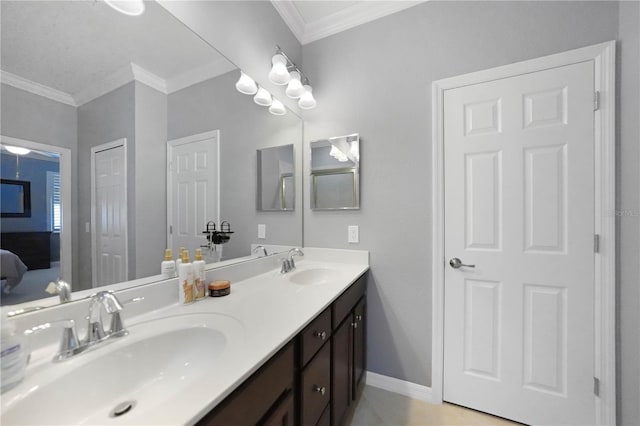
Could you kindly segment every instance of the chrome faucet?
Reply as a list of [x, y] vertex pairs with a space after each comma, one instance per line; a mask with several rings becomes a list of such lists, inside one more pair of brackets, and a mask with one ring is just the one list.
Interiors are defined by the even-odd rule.
[[[123, 305], [144, 300], [144, 297], [137, 297], [121, 303], [113, 293], [108, 291], [101, 291], [90, 296], [87, 334], [85, 339], [78, 339], [74, 320], [68, 319], [48, 322], [34, 327], [25, 331], [25, 335], [30, 335], [46, 330], [59, 323], [63, 325], [63, 332], [58, 351], [54, 357], [54, 361], [61, 361], [70, 358], [103, 342], [112, 338], [126, 336], [128, 332], [125, 327], [121, 315]], [[102, 308], [111, 316], [111, 322], [109, 330], [105, 331], [102, 319]]]
[[266, 248], [262, 245], [257, 245], [252, 251], [252, 253], [262, 253], [263, 258], [264, 257], [268, 256], [268, 254]]
[[287, 257], [282, 260], [282, 265], [280, 273], [284, 274], [287, 273], [296, 268], [293, 256], [305, 256], [301, 249], [297, 248], [293, 248], [288, 251]]
[[[102, 341], [109, 337], [120, 337], [128, 334], [121, 319], [120, 313], [123, 309], [122, 305], [113, 293], [106, 291], [100, 291], [90, 296], [91, 298], [89, 306], [89, 320], [87, 332], [87, 336], [84, 343], [88, 345]], [[111, 316], [111, 327], [109, 331], [105, 332], [101, 314], [101, 307]]]

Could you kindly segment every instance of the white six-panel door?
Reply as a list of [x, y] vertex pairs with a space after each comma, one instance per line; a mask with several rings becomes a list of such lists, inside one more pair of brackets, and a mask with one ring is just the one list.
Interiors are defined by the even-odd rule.
[[444, 400], [529, 424], [591, 424], [594, 418], [594, 169], [593, 104], [594, 80], [593, 61], [581, 63], [449, 90], [444, 95], [445, 207], [445, 258], [456, 258], [473, 267], [445, 268]]
[[192, 261], [195, 249], [207, 243], [203, 232], [208, 221], [214, 221], [219, 227], [219, 198], [218, 177], [219, 173], [218, 154], [218, 147], [219, 141], [218, 130], [204, 134], [196, 135], [178, 140], [169, 141], [168, 146], [169, 153], [168, 178], [168, 211], [169, 239], [168, 246], [173, 249], [174, 258], [179, 253], [179, 247], [184, 247], [190, 251]]
[[94, 287], [107, 285], [127, 281], [127, 209], [125, 140], [99, 146], [92, 149], [93, 183], [92, 193], [93, 203], [93, 215], [92, 219], [93, 229], [93, 270], [92, 274]]

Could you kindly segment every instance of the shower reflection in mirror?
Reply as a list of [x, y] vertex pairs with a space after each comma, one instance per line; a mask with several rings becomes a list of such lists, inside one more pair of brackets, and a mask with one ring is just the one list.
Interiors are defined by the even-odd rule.
[[360, 184], [359, 179], [360, 157], [359, 134], [351, 134], [351, 135], [335, 137], [311, 142], [311, 194], [310, 201], [312, 210], [356, 210], [360, 208]]
[[257, 211], [292, 211], [295, 209], [294, 156], [294, 145], [286, 145], [261, 149], [257, 149], [257, 175], [258, 179], [257, 186]]

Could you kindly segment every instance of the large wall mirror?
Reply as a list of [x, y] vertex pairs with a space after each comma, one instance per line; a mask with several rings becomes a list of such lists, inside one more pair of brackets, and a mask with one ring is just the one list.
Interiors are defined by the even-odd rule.
[[[27, 147], [33, 153], [20, 157], [20, 180], [31, 182], [32, 218], [1, 218], [4, 276], [5, 261], [19, 269], [25, 252], [9, 240], [44, 235], [49, 248], [44, 268], [28, 268], [17, 285], [8, 287], [3, 279], [2, 306], [37, 300], [34, 305], [48, 305], [57, 300], [44, 291], [49, 281], [60, 277], [71, 282], [73, 292], [145, 277], [157, 278], [165, 247], [176, 249], [182, 245], [191, 251], [207, 242], [204, 233], [208, 222], [229, 222], [233, 235], [223, 246], [222, 262], [251, 259], [251, 244], [302, 245], [302, 224], [301, 193], [286, 195], [287, 215], [255, 211], [257, 184], [256, 149], [283, 146], [294, 148], [293, 170], [301, 170], [303, 120], [291, 111], [277, 117], [236, 91], [235, 84], [240, 74], [238, 68], [156, 2], [147, 0], [144, 14], [134, 17], [122, 15], [101, 1], [1, 1], [1, 132], [2, 179], [15, 179], [15, 169], [16, 157], [7, 147]], [[268, 227], [267, 239], [257, 240], [258, 223]], [[300, 177], [294, 175], [291, 187], [301, 192]], [[18, 259], [4, 256], [5, 251], [13, 253]]]

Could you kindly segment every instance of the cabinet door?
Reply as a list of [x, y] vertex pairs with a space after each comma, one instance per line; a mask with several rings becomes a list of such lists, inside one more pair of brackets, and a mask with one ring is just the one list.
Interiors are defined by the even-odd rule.
[[294, 403], [293, 392], [290, 391], [284, 399], [279, 403], [262, 424], [262, 426], [294, 426]]
[[365, 319], [366, 307], [365, 299], [362, 299], [356, 306], [354, 309], [353, 334], [353, 382], [352, 395], [353, 399], [356, 399], [366, 368], [366, 349], [365, 345], [366, 339], [366, 323]]
[[303, 371], [301, 381], [301, 393], [302, 425], [315, 426], [331, 399], [331, 343], [327, 342], [323, 347], [311, 361]]
[[332, 379], [332, 409], [331, 416], [332, 420], [331, 424], [335, 426], [344, 424], [345, 418], [351, 401], [352, 377], [352, 321], [350, 315], [334, 333], [332, 342], [333, 354]]

